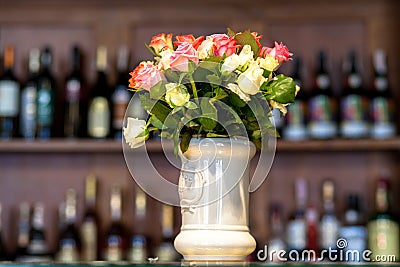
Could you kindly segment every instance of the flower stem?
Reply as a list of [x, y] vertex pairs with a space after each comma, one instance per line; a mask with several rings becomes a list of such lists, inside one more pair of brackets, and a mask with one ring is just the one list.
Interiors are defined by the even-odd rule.
[[198, 98], [197, 89], [194, 81], [192, 75], [190, 75], [190, 82], [192, 89], [194, 97], [197, 103], [198, 103]]

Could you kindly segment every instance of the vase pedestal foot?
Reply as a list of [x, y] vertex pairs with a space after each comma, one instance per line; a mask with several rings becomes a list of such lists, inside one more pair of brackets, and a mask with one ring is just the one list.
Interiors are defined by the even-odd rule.
[[177, 251], [183, 255], [185, 261], [189, 261], [202, 262], [206, 261], [213, 262], [236, 262], [236, 263], [245, 261], [246, 257], [253, 252], [256, 246], [255, 240], [248, 231], [217, 230], [212, 229], [210, 230], [181, 230], [181, 231], [176, 238], [174, 244]]

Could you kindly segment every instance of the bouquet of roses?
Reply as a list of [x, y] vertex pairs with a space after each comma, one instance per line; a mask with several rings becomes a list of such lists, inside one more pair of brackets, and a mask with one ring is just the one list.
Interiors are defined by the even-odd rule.
[[279, 108], [283, 115], [286, 113], [286, 106], [294, 101], [298, 88], [292, 78], [275, 72], [285, 62], [291, 59], [292, 55], [284, 44], [275, 42], [273, 47], [262, 46], [260, 42], [261, 36], [249, 30], [237, 33], [229, 29], [227, 34], [214, 34], [206, 37], [202, 36], [184, 35], [176, 36], [174, 42], [171, 34], [160, 34], [153, 37], [148, 47], [154, 56], [154, 61], [142, 61], [130, 74], [129, 87], [139, 95], [142, 106], [149, 114], [147, 121], [128, 117], [127, 126], [124, 130], [125, 139], [132, 148], [142, 145], [152, 131], [159, 131], [162, 138], [174, 139], [176, 154], [179, 148], [185, 153], [193, 136], [213, 137], [246, 136], [257, 146], [261, 147], [260, 139], [277, 134], [274, 126], [270, 119], [272, 108]]

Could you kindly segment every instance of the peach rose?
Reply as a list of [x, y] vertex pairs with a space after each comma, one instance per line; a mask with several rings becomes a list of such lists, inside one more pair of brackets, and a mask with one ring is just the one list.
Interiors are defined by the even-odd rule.
[[199, 61], [198, 53], [194, 47], [190, 44], [188, 43], [184, 43], [180, 45], [179, 45], [170, 58], [170, 65], [171, 69], [180, 71], [185, 72], [189, 71], [188, 70], [188, 66], [189, 60], [193, 62], [197, 65]]
[[150, 91], [151, 87], [152, 87], [159, 82], [163, 80], [165, 81], [166, 80], [164, 74], [160, 71], [158, 66], [156, 66], [151, 62], [147, 62], [143, 61], [130, 73], [131, 77], [129, 80], [129, 88], [140, 89], [142, 88], [148, 91]]
[[279, 64], [281, 64], [286, 61], [291, 60], [291, 57], [293, 54], [289, 52], [288, 48], [283, 43], [279, 43], [275, 42], [274, 45], [276, 45], [272, 48], [267, 47], [263, 47], [261, 51], [261, 57], [265, 57], [268, 54], [272, 56], [277, 60], [278, 60]]
[[239, 46], [234, 38], [235, 37], [229, 37], [228, 35], [224, 34], [214, 34], [209, 37], [213, 39], [214, 44], [213, 48], [214, 54], [214, 56], [222, 56], [225, 54], [227, 57], [237, 52], [236, 51], [236, 50]]
[[197, 50], [200, 45], [204, 40], [204, 36], [199, 36], [201, 37], [195, 38], [191, 33], [190, 35], [186, 35], [176, 36], [176, 40], [174, 43], [175, 46], [178, 46], [184, 43], [187, 43], [192, 44], [193, 47]]
[[153, 48], [156, 54], [159, 55], [159, 53], [165, 49], [169, 49], [173, 50], [172, 39], [172, 34], [166, 34], [162, 33], [153, 37], [150, 42], [149, 47]]

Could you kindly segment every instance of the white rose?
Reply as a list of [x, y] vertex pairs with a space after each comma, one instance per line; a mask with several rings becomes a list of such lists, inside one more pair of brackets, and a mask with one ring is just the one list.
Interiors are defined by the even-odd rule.
[[286, 103], [288, 104], [282, 104], [277, 102], [273, 100], [269, 100], [269, 103], [271, 107], [271, 111], [272, 110], [276, 108], [279, 109], [283, 116], [285, 116], [287, 112], [286, 106], [290, 104]]
[[238, 80], [237, 82], [240, 88], [244, 93], [252, 95], [256, 94], [259, 90], [260, 86], [261, 86], [265, 79], [263, 76], [263, 69], [261, 69], [255, 61], [251, 61], [249, 65], [247, 70], [241, 74], [239, 75]]
[[205, 39], [200, 45], [197, 50], [198, 51], [198, 55], [200, 60], [203, 60], [207, 58], [212, 55], [214, 42], [213, 41], [212, 39]]
[[184, 106], [190, 99], [190, 95], [187, 90], [185, 86], [174, 83], [169, 83], [165, 85], [166, 89], [166, 93], [165, 98], [167, 103], [173, 108], [180, 106]]
[[244, 45], [244, 46], [239, 54], [239, 58], [240, 66], [245, 67], [245, 65], [251, 61], [252, 61], [254, 54], [252, 50], [250, 45]]
[[136, 148], [141, 146], [144, 145], [147, 135], [138, 137], [140, 135], [144, 134], [146, 130], [146, 121], [137, 119], [137, 118], [128, 117], [127, 122], [127, 127], [123, 127], [123, 133], [126, 141], [131, 148]]
[[172, 53], [173, 55], [173, 50], [169, 49], [166, 49], [160, 52], [160, 54], [161, 58], [159, 63], [163, 69], [169, 69], [170, 67], [170, 60]]
[[239, 67], [240, 63], [239, 57], [237, 54], [233, 54], [226, 58], [225, 58], [224, 62], [221, 67], [221, 72], [227, 72], [229, 73], [233, 71]]
[[250, 101], [250, 97], [241, 90], [238, 85], [233, 83], [229, 83], [227, 86], [227, 88], [239, 96], [242, 100], [246, 102]]
[[261, 68], [262, 68], [268, 71], [272, 71], [276, 70], [276, 69], [279, 65], [279, 61], [277, 60], [272, 56], [268, 54], [267, 54], [265, 58], [257, 58], [257, 62]]

